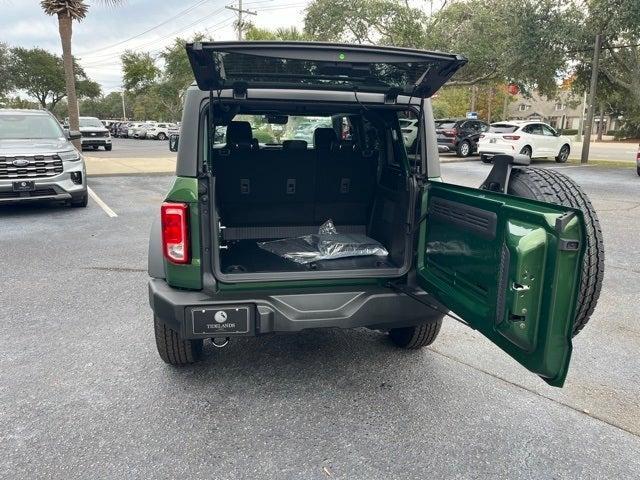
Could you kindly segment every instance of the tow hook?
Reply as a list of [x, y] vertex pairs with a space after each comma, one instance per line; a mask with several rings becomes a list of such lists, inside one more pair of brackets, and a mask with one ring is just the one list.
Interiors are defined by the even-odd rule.
[[228, 345], [230, 339], [231, 338], [227, 337], [223, 340], [219, 338], [212, 338], [212, 342], [214, 347], [219, 348], [223, 348]]

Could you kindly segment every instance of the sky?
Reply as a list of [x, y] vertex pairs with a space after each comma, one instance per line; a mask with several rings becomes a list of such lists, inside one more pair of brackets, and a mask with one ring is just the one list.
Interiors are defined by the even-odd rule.
[[[89, 77], [101, 84], [104, 93], [121, 89], [122, 74], [119, 56], [126, 50], [147, 51], [156, 55], [176, 37], [189, 38], [197, 32], [207, 33], [216, 40], [236, 40], [233, 23], [236, 18], [235, 12], [225, 9], [225, 5], [237, 4], [239, 0], [123, 0], [122, 4], [116, 7], [105, 1], [86, 0], [90, 6], [87, 17], [80, 23], [73, 23], [72, 51]], [[0, 0], [0, 42], [5, 42], [10, 46], [39, 47], [60, 55], [61, 49], [56, 17], [44, 15], [38, 0]], [[304, 9], [311, 0], [243, 0], [243, 8], [259, 12], [250, 19], [256, 26], [271, 29], [283, 26], [295, 25], [301, 27], [303, 23]]]

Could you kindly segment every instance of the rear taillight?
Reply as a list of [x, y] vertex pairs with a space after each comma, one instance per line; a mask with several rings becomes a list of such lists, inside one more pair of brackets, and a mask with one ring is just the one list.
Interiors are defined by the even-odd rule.
[[516, 135], [503, 135], [503, 138], [507, 140], [519, 140], [520, 138], [520, 136]]
[[162, 236], [163, 250], [165, 258], [174, 263], [181, 264], [185, 264], [190, 262], [188, 218], [188, 205], [183, 203], [174, 203], [164, 202], [161, 207], [161, 216]]

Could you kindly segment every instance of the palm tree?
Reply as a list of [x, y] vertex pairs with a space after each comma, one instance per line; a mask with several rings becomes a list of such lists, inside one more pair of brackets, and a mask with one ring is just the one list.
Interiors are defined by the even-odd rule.
[[[80, 21], [85, 18], [88, 10], [88, 6], [84, 0], [41, 0], [41, 6], [47, 15], [57, 16], [63, 53], [63, 59], [67, 97], [69, 124], [70, 130], [78, 130], [79, 126], [79, 116], [75, 84], [75, 78], [72, 52], [71, 48], [72, 28], [73, 20]], [[114, 4], [119, 3], [119, 0], [104, 0], [104, 3]], [[75, 140], [76, 147], [80, 147], [80, 140]]]

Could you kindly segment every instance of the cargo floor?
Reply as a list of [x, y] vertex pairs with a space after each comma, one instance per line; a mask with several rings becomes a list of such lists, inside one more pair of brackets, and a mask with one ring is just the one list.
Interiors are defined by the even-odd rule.
[[389, 257], [371, 256], [352, 257], [330, 260], [319, 261], [307, 264], [300, 264], [266, 251], [258, 246], [256, 240], [240, 240], [229, 242], [228, 249], [220, 250], [220, 262], [222, 272], [227, 274], [261, 272], [288, 272], [319, 271], [398, 268]]

